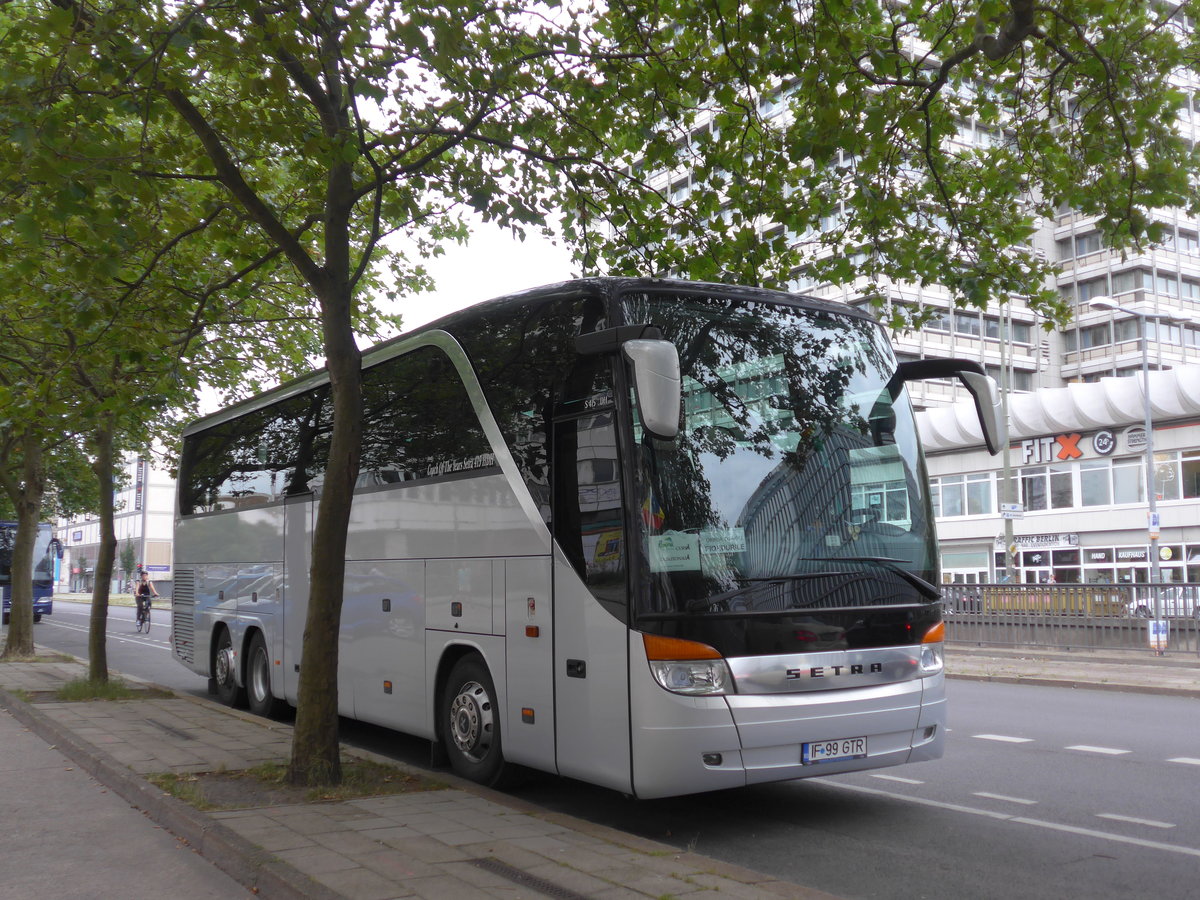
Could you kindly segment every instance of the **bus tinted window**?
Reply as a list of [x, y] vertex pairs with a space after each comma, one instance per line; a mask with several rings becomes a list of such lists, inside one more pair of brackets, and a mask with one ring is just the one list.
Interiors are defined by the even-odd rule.
[[187, 440], [181, 465], [181, 515], [255, 506], [281, 499], [286, 494], [303, 493], [317, 488], [324, 477], [332, 420], [327, 387], [322, 387], [217, 425]]
[[495, 466], [496, 461], [457, 371], [441, 350], [427, 346], [367, 369], [363, 376], [363, 431], [359, 486], [379, 485], [451, 475]]
[[556, 416], [578, 414], [612, 404], [610, 361], [600, 356], [580, 357], [574, 346], [576, 336], [608, 327], [603, 298], [597, 297], [559, 297], [506, 305], [449, 321], [446, 327], [461, 342], [471, 358], [489, 404], [526, 483], [547, 523], [550, 519], [549, 463], [547, 446], [551, 420]]

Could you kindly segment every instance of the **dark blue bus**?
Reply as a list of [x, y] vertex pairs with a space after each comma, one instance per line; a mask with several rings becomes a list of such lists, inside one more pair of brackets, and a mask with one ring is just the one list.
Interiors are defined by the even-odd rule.
[[[34, 621], [38, 623], [43, 615], [50, 615], [52, 611], [55, 564], [61, 553], [59, 542], [53, 537], [51, 524], [40, 524], [38, 529], [34, 550], [33, 600], [34, 604]], [[5, 521], [0, 523], [0, 593], [3, 603], [3, 622], [8, 623], [12, 597], [11, 569], [17, 529], [17, 522]]]

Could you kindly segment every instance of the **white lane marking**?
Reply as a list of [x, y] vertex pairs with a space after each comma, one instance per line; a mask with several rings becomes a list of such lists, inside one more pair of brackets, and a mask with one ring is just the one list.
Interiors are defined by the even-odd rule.
[[1120, 843], [1200, 858], [1200, 848], [1196, 848], [1170, 844], [1069, 825], [1013, 815], [956, 804], [942, 802], [920, 797], [894, 793], [874, 788], [821, 779], [823, 784], [856, 792], [885, 797], [899, 801], [1024, 825], [1050, 830], [1058, 831]]
[[973, 795], [983, 798], [1025, 805], [1036, 805], [1039, 801], [986, 792], [973, 792]]
[[884, 774], [872, 774], [869, 776], [878, 779], [902, 783], [912, 785], [922, 785], [926, 782], [918, 780], [897, 776]]
[[1197, 758], [1181, 757], [1167, 759], [1168, 762], [1200, 766], [1200, 759]]
[[[125, 637], [106, 630], [106, 640], [142, 645], [162, 650], [171, 650], [169, 638], [151, 638], [145, 635], [138, 637]], [[90, 633], [90, 626], [77, 625], [61, 621], [55, 622], [48, 622], [45, 618], [42, 624], [48, 624], [54, 627], [84, 633]], [[162, 626], [164, 633], [169, 634], [169, 625]], [[157, 631], [158, 626], [152, 626]]]
[[1012, 743], [1023, 743], [1032, 742], [1033, 739], [1003, 735], [989, 734], [975, 734], [974, 738], [992, 741]]
[[1121, 755], [1133, 752], [1129, 750], [1101, 747], [1089, 745], [1071, 745], [1064, 748], [1070, 750], [1100, 754], [1109, 755]]
[[1135, 824], [1143, 825], [1158, 828], [1167, 829], [1176, 827], [1174, 824], [1153, 820], [1125, 816], [1117, 814], [1101, 813], [1103, 814], [1096, 814], [1096, 817], [1106, 819]]

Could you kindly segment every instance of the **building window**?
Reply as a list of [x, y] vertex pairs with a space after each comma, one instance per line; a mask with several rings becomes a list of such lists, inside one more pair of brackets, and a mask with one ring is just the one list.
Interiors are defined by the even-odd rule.
[[940, 517], [954, 517], [970, 515], [988, 515], [994, 512], [992, 484], [992, 473], [975, 473], [967, 475], [954, 475], [931, 479], [931, 493], [935, 514]]
[[1022, 468], [1020, 472], [1022, 502], [1026, 511], [1069, 508], [1074, 506], [1074, 499], [1071, 467], [1052, 465]]
[[1118, 321], [1114, 323], [1114, 341], [1118, 343], [1137, 340], [1140, 336], [1140, 330], [1138, 320], [1132, 318]]
[[1180, 463], [1180, 484], [1182, 497], [1190, 499], [1200, 497], [1200, 450], [1183, 451]]
[[1144, 460], [1139, 457], [1112, 460], [1113, 492], [1113, 504], [1128, 504], [1145, 502], [1144, 479]]
[[1094, 298], [1104, 296], [1108, 293], [1107, 278], [1099, 278], [1083, 282], [1077, 283], [1078, 295], [1078, 299], [1080, 303], [1085, 303]]
[[1114, 295], [1135, 291], [1149, 286], [1149, 272], [1139, 269], [1116, 273], [1112, 277], [1112, 289]]
[[1075, 254], [1077, 257], [1096, 252], [1102, 248], [1101, 237], [1099, 230], [1083, 235], [1077, 235], [1075, 239]]
[[954, 330], [956, 334], [963, 334], [977, 337], [981, 334], [980, 319], [979, 314], [956, 312], [954, 316]]
[[1080, 493], [1082, 506], [1107, 506], [1111, 504], [1110, 468], [1107, 460], [1096, 460], [1080, 462]]
[[1087, 349], [1096, 347], [1105, 346], [1111, 343], [1110, 331], [1108, 323], [1101, 324], [1080, 329], [1079, 335], [1080, 349]]
[[928, 330], [943, 332], [949, 332], [950, 328], [949, 319], [949, 313], [945, 310], [937, 309], [932, 312], [924, 327]]
[[1175, 297], [1179, 295], [1178, 281], [1177, 276], [1173, 273], [1167, 274], [1159, 274], [1156, 279], [1155, 284], [1155, 292], [1161, 296]]

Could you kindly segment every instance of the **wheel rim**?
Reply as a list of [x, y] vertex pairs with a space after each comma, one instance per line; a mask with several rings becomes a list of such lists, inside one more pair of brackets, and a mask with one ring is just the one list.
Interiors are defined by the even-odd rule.
[[216, 672], [216, 679], [221, 684], [226, 685], [232, 683], [233, 671], [233, 657], [232, 648], [227, 645], [220, 648], [217, 653], [215, 666]]
[[250, 689], [255, 702], [260, 704], [266, 701], [270, 696], [268, 663], [265, 648], [259, 647], [255, 652], [251, 667]]
[[491, 748], [494, 731], [493, 724], [493, 704], [484, 687], [477, 682], [469, 682], [462, 685], [450, 708], [450, 729], [454, 744], [463, 755], [475, 763], [484, 760]]

